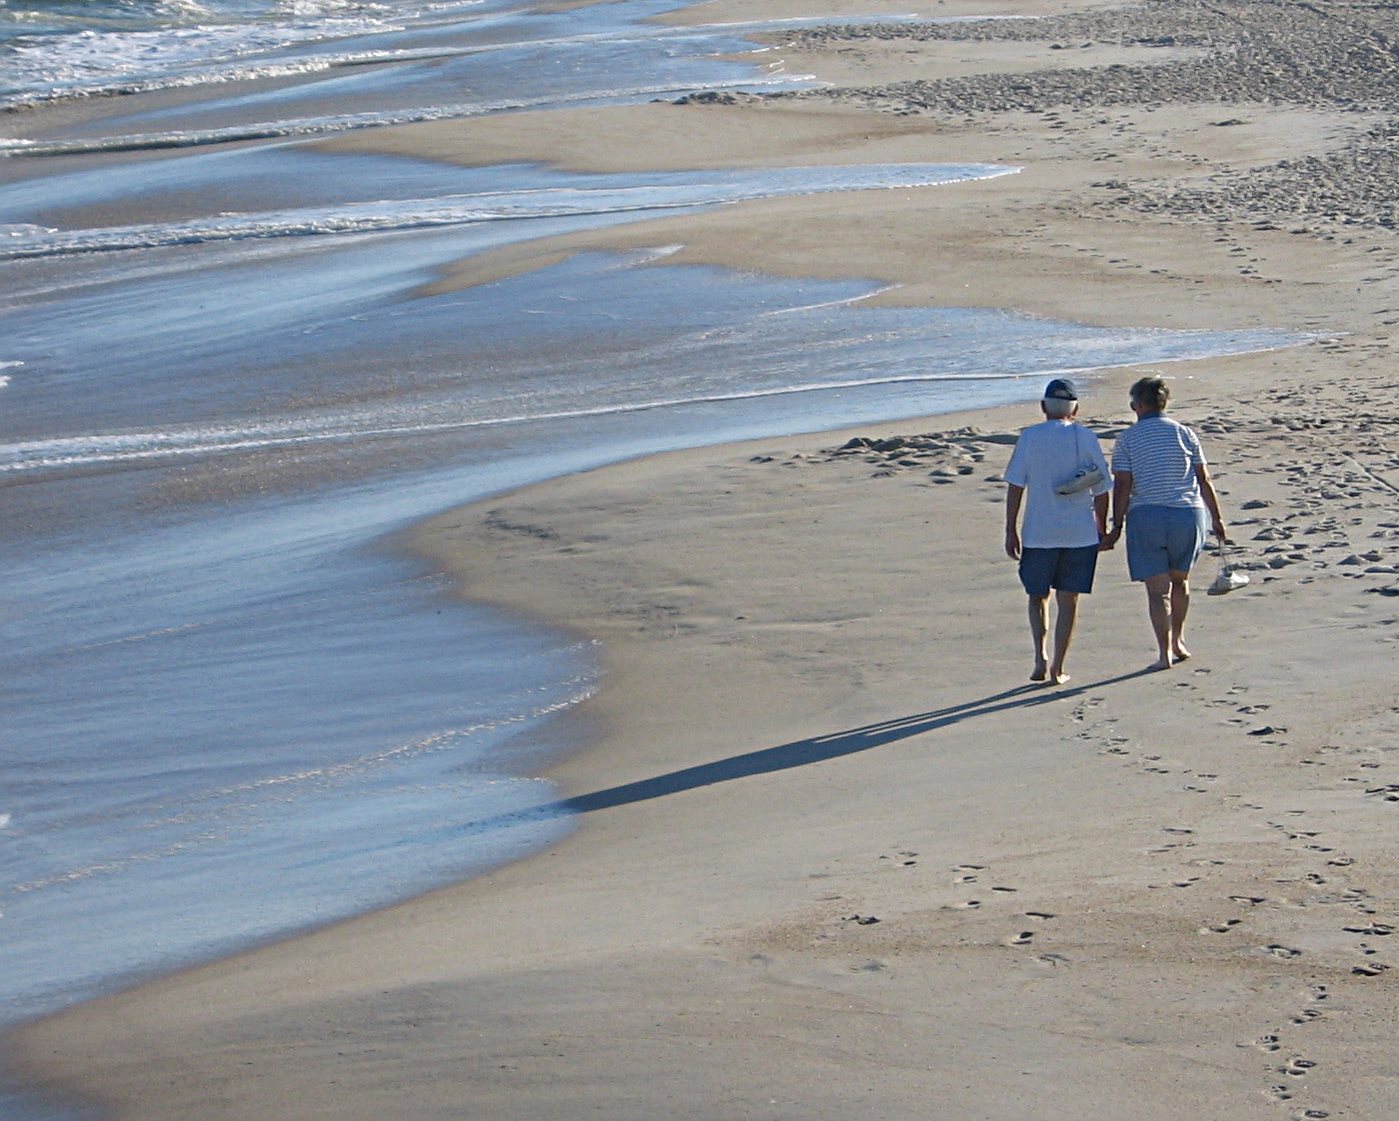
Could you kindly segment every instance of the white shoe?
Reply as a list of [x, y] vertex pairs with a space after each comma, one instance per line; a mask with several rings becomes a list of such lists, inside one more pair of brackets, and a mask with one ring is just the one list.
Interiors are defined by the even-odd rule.
[[1250, 584], [1250, 579], [1247, 574], [1230, 568], [1226, 568], [1221, 570], [1208, 590], [1208, 595], [1222, 595]]
[[1100, 469], [1095, 465], [1082, 468], [1075, 474], [1071, 480], [1056, 487], [1056, 493], [1063, 495], [1075, 494], [1104, 482], [1105, 477]]

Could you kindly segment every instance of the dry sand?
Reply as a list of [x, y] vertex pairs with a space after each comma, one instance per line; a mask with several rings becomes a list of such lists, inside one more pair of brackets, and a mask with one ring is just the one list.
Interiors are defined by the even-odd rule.
[[[1310, 211], [1297, 193], [1231, 193], [1230, 183], [1286, 184], [1299, 161], [1335, 162], [1388, 120], [1384, 105], [1235, 101], [1063, 105], [984, 112], [899, 94], [882, 70], [898, 37], [890, 31], [860, 70], [845, 38], [803, 40], [792, 68], [831, 71], [862, 91], [765, 100], [741, 98], [403, 129], [339, 143], [478, 159], [551, 158], [572, 166], [695, 166], [903, 159], [1024, 163], [1020, 176], [951, 187], [773, 202], [548, 243], [464, 266], [442, 282], [462, 285], [590, 246], [686, 244], [685, 258], [793, 275], [871, 275], [903, 284], [889, 299], [1011, 307], [1104, 323], [1305, 328], [1323, 337], [1307, 348], [1172, 367], [1179, 417], [1201, 431], [1251, 585], [1224, 598], [1196, 594], [1189, 631], [1196, 657], [1166, 673], [1142, 673], [1154, 654], [1141, 595], [1112, 553], [1082, 614], [1067, 688], [1031, 688], [1023, 598], [1001, 546], [1004, 459], [1032, 407], [665, 456], [558, 481], [435, 520], [413, 543], [460, 579], [462, 594], [568, 625], [601, 640], [608, 677], [577, 722], [595, 746], [550, 772], [580, 817], [577, 833], [555, 848], [488, 876], [316, 934], [170, 978], [33, 1025], [9, 1042], [35, 1081], [104, 1102], [121, 1118], [803, 1119], [876, 1118], [1393, 1118], [1399, 1097], [1395, 1058], [1398, 768], [1394, 759], [1399, 465], [1392, 347], [1398, 314], [1393, 237], [1379, 205]], [[1095, 380], [1083, 414], [1108, 440], [1125, 422], [1126, 369]], [[1191, 191], [1210, 195], [1206, 213], [1157, 203]], [[905, 442], [839, 449], [853, 434]], [[1180, 67], [1207, 49], [1182, 37]], [[1045, 44], [990, 38], [1023, 45], [1022, 71]], [[908, 39], [932, 73], [940, 53]], [[1289, 16], [1319, 5], [1259, 4]]]

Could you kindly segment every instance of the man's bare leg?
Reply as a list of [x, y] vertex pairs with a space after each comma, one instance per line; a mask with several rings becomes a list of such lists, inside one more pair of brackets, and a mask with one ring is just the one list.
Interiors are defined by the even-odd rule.
[[1163, 573], [1144, 580], [1148, 604], [1149, 617], [1158, 648], [1158, 661], [1150, 668], [1157, 669], [1168, 669], [1173, 664], [1172, 647], [1172, 612], [1171, 599], [1172, 581], [1169, 573]]
[[1069, 647], [1075, 630], [1079, 596], [1076, 592], [1057, 590], [1056, 595], [1056, 619], [1054, 637], [1054, 656], [1048, 670], [1048, 679], [1055, 684], [1064, 684], [1070, 679], [1064, 668]]
[[1183, 634], [1186, 616], [1190, 605], [1190, 591], [1188, 581], [1188, 573], [1173, 571], [1169, 574], [1171, 582], [1170, 598], [1171, 652], [1175, 661], [1181, 661], [1190, 657], [1190, 653], [1183, 643]]
[[1028, 599], [1028, 615], [1035, 659], [1030, 681], [1038, 682], [1046, 680], [1048, 669], [1047, 644], [1048, 618], [1048, 598], [1031, 596]]

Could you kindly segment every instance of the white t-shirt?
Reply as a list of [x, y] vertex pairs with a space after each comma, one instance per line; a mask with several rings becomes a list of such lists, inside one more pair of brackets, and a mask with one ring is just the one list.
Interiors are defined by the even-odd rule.
[[[1093, 497], [1111, 490], [1111, 475], [1096, 434], [1069, 420], [1047, 420], [1022, 431], [1005, 472], [1006, 482], [1025, 488], [1023, 524], [1020, 533], [1023, 548], [1071, 548], [1099, 544]], [[1055, 487], [1071, 479], [1081, 464], [1094, 463], [1102, 473], [1103, 482], [1091, 489], [1068, 495], [1056, 494]]]

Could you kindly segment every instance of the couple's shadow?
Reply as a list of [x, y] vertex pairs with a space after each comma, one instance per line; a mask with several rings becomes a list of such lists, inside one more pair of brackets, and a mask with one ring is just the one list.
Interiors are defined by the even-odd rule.
[[1031, 709], [1148, 674], [1148, 668], [1085, 684], [1055, 687], [1032, 683], [942, 708], [843, 731], [769, 747], [566, 798], [488, 821], [473, 823], [472, 828], [487, 828], [525, 817], [583, 814], [663, 797], [721, 783], [787, 770], [854, 754], [982, 717], [1015, 709]]

